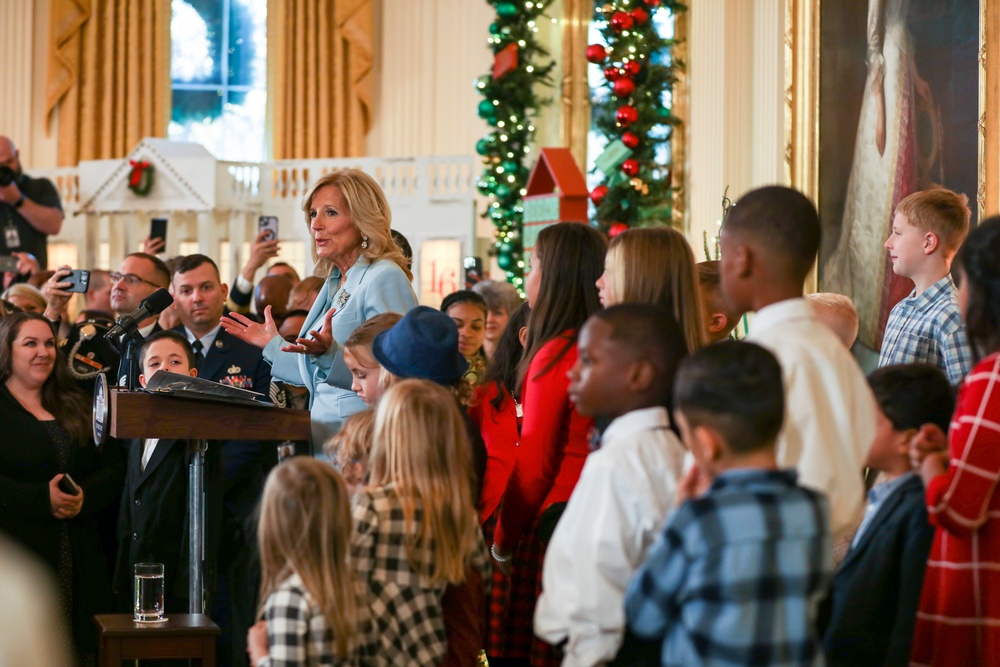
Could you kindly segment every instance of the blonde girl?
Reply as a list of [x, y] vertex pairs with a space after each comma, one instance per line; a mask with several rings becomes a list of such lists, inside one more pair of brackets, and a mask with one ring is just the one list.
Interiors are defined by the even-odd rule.
[[[468, 436], [460, 410], [449, 390], [429, 381], [410, 379], [397, 381], [380, 400], [376, 415], [369, 486], [354, 497], [355, 530], [352, 545], [352, 565], [365, 587], [372, 620], [366, 634], [366, 652], [375, 666], [438, 665], [444, 661], [450, 646], [477, 618], [460, 617], [452, 627], [442, 600], [448, 585], [458, 586], [484, 576], [489, 563], [475, 512]], [[478, 647], [469, 648], [471, 655], [459, 656], [456, 662], [473, 665]]]
[[382, 313], [367, 320], [355, 329], [345, 342], [344, 349], [344, 361], [353, 378], [351, 388], [370, 409], [375, 405], [387, 386], [380, 383], [380, 364], [372, 354], [372, 344], [376, 335], [394, 326], [403, 316], [397, 313]]
[[676, 318], [682, 328], [690, 353], [705, 345], [705, 338], [697, 272], [692, 250], [682, 234], [671, 227], [630, 228], [611, 239], [605, 261], [604, 272], [597, 282], [601, 304], [606, 307], [622, 303], [648, 303], [662, 306]]
[[370, 408], [348, 417], [340, 431], [325, 443], [323, 449], [326, 456], [335, 463], [336, 469], [340, 472], [352, 495], [362, 488], [367, 482], [369, 475], [369, 461], [373, 438], [375, 415], [374, 409]]
[[295, 457], [277, 466], [267, 478], [261, 502], [258, 538], [262, 572], [261, 608], [264, 619], [249, 630], [247, 644], [252, 667], [269, 667], [273, 665], [329, 666], [355, 664], [359, 613], [348, 554], [351, 532], [350, 503], [345, 483], [327, 463], [308, 457]]

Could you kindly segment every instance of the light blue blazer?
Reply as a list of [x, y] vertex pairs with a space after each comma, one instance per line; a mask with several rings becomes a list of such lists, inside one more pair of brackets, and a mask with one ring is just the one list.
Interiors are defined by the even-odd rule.
[[322, 327], [324, 317], [330, 308], [337, 309], [331, 321], [334, 342], [324, 355], [316, 356], [280, 351], [286, 342], [276, 335], [263, 350], [264, 359], [272, 364], [272, 378], [304, 387], [309, 389], [314, 452], [319, 451], [325, 441], [338, 430], [347, 417], [366, 408], [362, 400], [351, 390], [352, 378], [343, 360], [343, 345], [357, 326], [373, 316], [387, 312], [405, 313], [419, 304], [410, 282], [401, 268], [392, 260], [377, 260], [373, 262], [362, 256], [348, 272], [346, 282], [337, 290], [341, 275], [337, 269], [325, 282], [303, 325], [300, 337], [306, 337], [308, 332]]

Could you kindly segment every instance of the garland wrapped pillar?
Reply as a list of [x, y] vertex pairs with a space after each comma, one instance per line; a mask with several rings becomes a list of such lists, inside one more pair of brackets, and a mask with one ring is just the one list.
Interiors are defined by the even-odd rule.
[[535, 130], [532, 119], [543, 104], [536, 91], [537, 84], [551, 85], [550, 76], [554, 63], [537, 39], [538, 25], [550, 0], [488, 0], [496, 9], [496, 20], [490, 25], [488, 42], [494, 55], [492, 71], [476, 80], [476, 88], [483, 97], [478, 106], [478, 115], [492, 127], [489, 133], [477, 142], [476, 151], [482, 158], [484, 169], [477, 182], [478, 192], [491, 198], [485, 214], [496, 227], [493, 254], [509, 281], [522, 293], [524, 264], [521, 239], [522, 201], [532, 160], [530, 144]]

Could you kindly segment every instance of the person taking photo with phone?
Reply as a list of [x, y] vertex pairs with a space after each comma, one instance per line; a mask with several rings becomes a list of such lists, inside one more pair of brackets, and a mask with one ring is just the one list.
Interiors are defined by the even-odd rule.
[[52, 182], [43, 178], [32, 178], [24, 173], [19, 158], [19, 152], [10, 138], [0, 135], [0, 233], [0, 254], [9, 255], [14, 252], [29, 253], [35, 257], [42, 268], [47, 268], [47, 237], [60, 233], [64, 217], [58, 192]]
[[70, 645], [80, 658], [96, 652], [96, 639], [92, 624], [93, 614], [112, 611], [106, 554], [101, 550], [95, 516], [117, 497], [124, 478], [120, 450], [116, 447], [94, 448], [90, 434], [89, 401], [68, 377], [65, 363], [57, 363], [58, 354], [52, 324], [39, 314], [21, 312], [9, 314], [0, 321], [0, 421], [4, 428], [4, 437], [0, 439], [0, 531], [42, 559], [58, 583], [61, 610], [73, 637], [52, 638]]

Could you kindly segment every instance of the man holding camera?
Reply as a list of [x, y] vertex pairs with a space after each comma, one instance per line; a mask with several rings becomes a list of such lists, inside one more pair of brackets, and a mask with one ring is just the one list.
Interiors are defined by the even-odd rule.
[[19, 154], [11, 139], [0, 135], [0, 255], [9, 255], [14, 252], [31, 253], [43, 269], [47, 268], [47, 236], [59, 234], [63, 221], [63, 214], [57, 190], [50, 180], [42, 178], [35, 179], [24, 174], [19, 159]]

